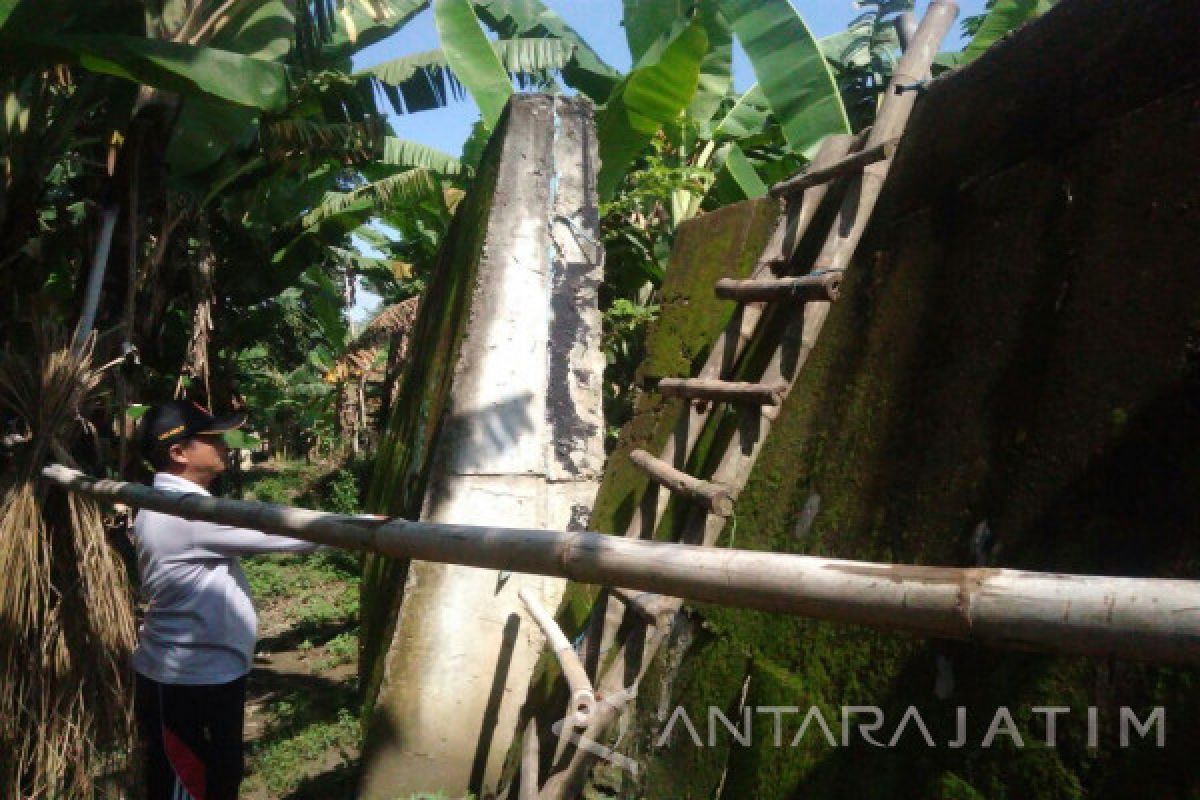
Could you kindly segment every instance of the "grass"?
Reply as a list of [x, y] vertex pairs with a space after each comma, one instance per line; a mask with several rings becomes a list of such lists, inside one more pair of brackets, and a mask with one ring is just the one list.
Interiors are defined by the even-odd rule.
[[[270, 798], [309, 796], [297, 793], [304, 789], [306, 783], [315, 783], [311, 771], [313, 764], [326, 765], [332, 756], [349, 766], [356, 760], [360, 744], [358, 720], [349, 708], [340, 708], [330, 720], [327, 707], [311, 705], [305, 702], [303, 693], [298, 693], [288, 699], [272, 703], [266, 711], [271, 721], [261, 742], [250, 750], [250, 788], [259, 783]], [[341, 796], [349, 796], [352, 791], [354, 776], [351, 770], [338, 770], [335, 766], [331, 771], [347, 791]], [[329, 781], [321, 781], [327, 787]]]
[[[260, 614], [260, 642], [250, 686], [251, 703], [247, 723], [247, 776], [242, 791], [246, 800], [304, 800], [354, 796], [360, 743], [358, 682], [355, 670], [358, 648], [360, 557], [340, 550], [309, 555], [270, 555], [243, 559], [243, 566]], [[247, 473], [244, 485], [246, 498], [348, 513], [357, 511], [358, 492], [350, 469], [322, 469], [303, 464], [277, 463]]]

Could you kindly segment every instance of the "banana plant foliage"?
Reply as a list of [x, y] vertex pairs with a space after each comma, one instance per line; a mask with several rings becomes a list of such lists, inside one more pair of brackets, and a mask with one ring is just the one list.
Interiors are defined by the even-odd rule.
[[1009, 32], [1049, 9], [1054, 4], [1054, 0], [998, 0], [991, 7], [975, 35], [962, 54], [961, 63], [971, 62]]
[[694, 19], [689, 22], [678, 21], [672, 31], [662, 36], [639, 60], [629, 74], [617, 85], [604, 108], [597, 113], [596, 124], [601, 166], [597, 179], [597, 191], [602, 200], [610, 198], [633, 159], [639, 155], [662, 126], [674, 122], [693, 99], [699, 77], [701, 64], [708, 50], [708, 38], [703, 20]]
[[[372, 79], [388, 99], [396, 113], [408, 113], [442, 107], [453, 99], [460, 99], [468, 92], [451, 67], [444, 50], [437, 49], [406, 55], [360, 69], [355, 76]], [[565, 69], [573, 60], [578, 45], [563, 40], [548, 38], [513, 38], [489, 42], [501, 63], [512, 79], [523, 86], [548, 80], [551, 73]]]
[[564, 83], [584, 94], [597, 104], [604, 104], [622, 78], [621, 73], [603, 61], [581, 36], [558, 15], [538, 0], [475, 0], [474, 7], [480, 19], [503, 39], [521, 37], [552, 38], [571, 43], [574, 47], [571, 60], [561, 71]]
[[287, 103], [288, 82], [286, 67], [282, 64], [216, 48], [124, 35], [65, 34], [46, 39], [32, 38], [24, 45], [76, 61], [90, 71], [114, 76], [155, 87], [187, 94], [200, 94], [249, 108], [265, 111], [282, 111]]
[[850, 125], [837, 84], [819, 44], [788, 0], [720, 0], [719, 7], [732, 26], [752, 64], [762, 92], [770, 106], [792, 150], [809, 156], [823, 137], [830, 134], [850, 132]]
[[494, 130], [513, 89], [508, 73], [481, 27], [469, 0], [434, 0], [434, 18], [448, 63], [477, 104], [487, 127]]

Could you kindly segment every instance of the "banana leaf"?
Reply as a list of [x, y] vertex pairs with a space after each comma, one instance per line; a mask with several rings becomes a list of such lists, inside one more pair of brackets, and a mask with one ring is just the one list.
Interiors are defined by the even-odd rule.
[[965, 63], [975, 59], [994, 44], [1007, 33], [1047, 10], [1053, 5], [1053, 0], [999, 0], [987, 14], [973, 39], [963, 52], [961, 63]]
[[211, 47], [196, 46], [132, 36], [114, 35], [59, 35], [50, 40], [35, 39], [31, 44], [48, 54], [65, 55], [90, 71], [111, 75], [185, 95], [202, 95], [262, 111], [282, 111], [286, 104], [288, 85], [286, 69], [282, 64]]
[[586, 95], [597, 104], [605, 103], [622, 78], [621, 74], [603, 61], [581, 36], [560, 17], [538, 0], [476, 0], [474, 7], [485, 24], [500, 35], [502, 39], [518, 37], [542, 37], [559, 39], [573, 44], [575, 48], [571, 62], [562, 69], [563, 79], [568, 85]]
[[694, 97], [699, 76], [700, 65], [708, 49], [708, 40], [703, 21], [694, 20], [658, 40], [617, 87], [605, 108], [597, 114], [597, 133], [601, 162], [597, 183], [598, 192], [602, 201], [610, 198], [633, 159], [639, 155], [662, 126], [677, 119]]
[[509, 76], [482, 28], [469, 0], [434, 0], [434, 18], [448, 63], [475, 101], [488, 128], [494, 129], [513, 90]]
[[761, 88], [792, 150], [808, 156], [826, 134], [850, 132], [850, 125], [837, 84], [818, 43], [788, 0], [720, 0], [720, 9], [733, 26], [734, 31], [750, 59]]
[[[396, 113], [408, 113], [442, 107], [452, 99], [460, 99], [465, 93], [465, 89], [451, 68], [444, 51], [439, 49], [410, 54], [361, 69], [355, 76], [372, 78], [390, 101]], [[544, 77], [567, 66], [574, 56], [576, 45], [562, 40], [545, 38], [519, 38], [490, 42], [504, 67], [518, 81]]]
[[771, 113], [771, 109], [760, 86], [756, 83], [740, 96], [730, 110], [722, 119], [714, 130], [714, 137], [731, 137], [737, 139], [753, 135], [762, 131], [766, 126]]
[[463, 165], [458, 159], [437, 149], [414, 141], [388, 136], [384, 141], [383, 151], [379, 159], [379, 163], [395, 166], [424, 168], [448, 176], [460, 175], [463, 171]]

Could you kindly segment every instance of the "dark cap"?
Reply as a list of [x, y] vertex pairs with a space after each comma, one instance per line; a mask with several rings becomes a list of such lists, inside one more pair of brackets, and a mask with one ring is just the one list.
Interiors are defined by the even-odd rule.
[[246, 421], [246, 415], [243, 411], [217, 417], [198, 403], [182, 400], [174, 400], [151, 408], [141, 419], [138, 434], [139, 441], [143, 455], [148, 458], [173, 444], [198, 435], [209, 434], [220, 434], [240, 428]]

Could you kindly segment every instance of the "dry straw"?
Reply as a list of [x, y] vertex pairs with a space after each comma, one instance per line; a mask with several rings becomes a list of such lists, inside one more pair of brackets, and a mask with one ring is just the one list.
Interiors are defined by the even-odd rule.
[[74, 353], [66, 333], [43, 324], [31, 353], [0, 353], [0, 419], [15, 420], [25, 438], [0, 461], [0, 697], [0, 798], [90, 798], [119, 793], [132, 746], [128, 659], [135, 637], [127, 575], [106, 540], [100, 509], [93, 499], [65, 492], [38, 479], [46, 461], [67, 459], [86, 427], [86, 417], [96, 397], [101, 371], [91, 366], [93, 337]]

